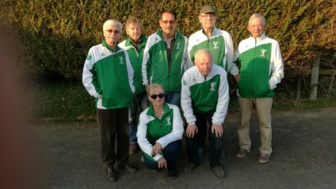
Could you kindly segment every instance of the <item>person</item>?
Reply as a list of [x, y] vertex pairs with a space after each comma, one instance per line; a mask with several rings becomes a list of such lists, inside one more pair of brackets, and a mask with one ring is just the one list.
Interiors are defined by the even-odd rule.
[[[115, 182], [117, 179], [117, 173], [114, 167], [116, 162], [118, 165], [118, 169], [131, 172], [135, 172], [138, 170], [129, 164], [129, 137], [128, 114], [128, 108], [132, 99], [134, 90], [133, 81], [133, 72], [127, 52], [116, 45], [121, 36], [122, 26], [120, 22], [114, 19], [109, 19], [104, 23], [103, 28], [104, 39], [101, 44], [91, 47], [89, 51], [84, 65], [82, 78], [83, 84], [90, 95], [96, 98], [97, 117], [101, 135], [102, 160], [105, 162], [107, 170], [107, 176], [110, 181]], [[115, 148], [115, 140], [117, 144]]]
[[[210, 5], [206, 5], [201, 8], [199, 16], [199, 21], [201, 24], [201, 30], [194, 33], [189, 37], [188, 52], [189, 57], [192, 62], [194, 62], [196, 52], [201, 49], [206, 49], [210, 50], [213, 56], [213, 63], [218, 65], [222, 67], [229, 73], [233, 76], [237, 83], [239, 76], [239, 71], [237, 66], [233, 62], [233, 44], [231, 35], [227, 31], [221, 30], [215, 27], [217, 19], [217, 14], [214, 8]], [[199, 156], [202, 156], [204, 149], [204, 144], [202, 144], [199, 150]], [[221, 158], [225, 157], [224, 149], [222, 149], [221, 154]], [[203, 140], [204, 142], [208, 133], [204, 133]]]
[[238, 84], [238, 99], [240, 111], [240, 124], [238, 128], [239, 146], [241, 147], [235, 157], [241, 158], [246, 156], [251, 151], [251, 141], [249, 136], [251, 112], [253, 104], [255, 104], [259, 121], [261, 136], [261, 145], [259, 149], [260, 153], [258, 160], [259, 163], [266, 163], [270, 161], [272, 150], [271, 144], [272, 140], [271, 111], [274, 93], [276, 86], [284, 76], [283, 63], [280, 48], [277, 41], [266, 36], [264, 30], [266, 23], [265, 17], [259, 14], [253, 14], [249, 19], [247, 30], [252, 34], [249, 38], [245, 39], [239, 43], [237, 51], [237, 61], [240, 66], [240, 78]]
[[194, 33], [189, 37], [188, 52], [189, 57], [192, 62], [194, 62], [196, 52], [201, 49], [206, 49], [210, 50], [213, 56], [213, 62], [218, 65], [222, 67], [234, 77], [236, 81], [239, 77], [239, 71], [237, 66], [233, 62], [233, 44], [231, 35], [227, 31], [221, 30], [215, 27], [217, 16], [215, 9], [211, 5], [206, 5], [201, 8], [199, 16], [199, 22], [201, 23], [202, 29]]
[[133, 16], [130, 16], [126, 21], [125, 26], [127, 35], [126, 39], [119, 44], [119, 48], [120, 47], [126, 50], [129, 56], [132, 67], [134, 72], [133, 77], [133, 84], [135, 88], [135, 93], [131, 102], [129, 109], [129, 132], [130, 130], [129, 137], [130, 143], [129, 150], [129, 154], [132, 155], [137, 153], [139, 149], [137, 142], [137, 138], [136, 136], [137, 130], [137, 126], [138, 108], [140, 112], [141, 112], [148, 107], [149, 102], [148, 102], [146, 94], [145, 87], [142, 83], [142, 73], [141, 69], [143, 53], [146, 44], [147, 38], [142, 32], [142, 23], [140, 19]]
[[158, 170], [166, 168], [168, 169], [168, 176], [171, 180], [177, 178], [177, 162], [182, 142], [181, 140], [184, 131], [183, 124], [179, 109], [176, 105], [169, 104], [164, 102], [165, 94], [163, 87], [158, 84], [150, 84], [147, 89], [148, 98], [151, 103], [149, 107], [140, 114], [139, 128], [137, 134], [139, 145], [143, 152], [143, 157], [145, 165], [150, 169]]
[[143, 83], [146, 86], [151, 83], [157, 83], [163, 85], [166, 92], [165, 97], [166, 102], [176, 105], [180, 105], [181, 78], [183, 73], [191, 64], [188, 58], [187, 48], [188, 38], [182, 35], [176, 28], [178, 20], [176, 18], [176, 13], [172, 10], [168, 9], [162, 11], [159, 22], [161, 29], [155, 33], [149, 36], [144, 52], [142, 67]]
[[225, 173], [221, 166], [219, 161], [223, 144], [223, 129], [222, 125], [227, 112], [228, 104], [229, 100], [227, 74], [223, 68], [213, 63], [213, 57], [211, 52], [206, 49], [200, 49], [195, 54], [195, 65], [187, 70], [184, 74], [182, 80], [181, 105], [187, 123], [188, 123], [185, 134], [188, 157], [190, 163], [184, 167], [184, 173], [192, 172], [196, 167], [200, 165], [200, 159], [198, 155], [198, 151], [204, 139], [202, 136], [207, 132], [207, 122], [210, 126], [209, 131], [210, 148], [209, 159], [210, 169], [217, 177], [221, 178], [225, 176]]

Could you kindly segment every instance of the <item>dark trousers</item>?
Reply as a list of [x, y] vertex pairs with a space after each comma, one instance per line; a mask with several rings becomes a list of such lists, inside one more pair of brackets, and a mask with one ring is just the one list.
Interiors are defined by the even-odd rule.
[[[177, 161], [179, 156], [182, 143], [182, 141], [180, 140], [169, 143], [163, 150], [163, 157], [166, 159], [169, 171], [170, 170], [177, 170]], [[158, 169], [158, 167], [157, 162], [154, 162], [146, 158], [146, 156], [142, 156], [144, 157], [144, 162], [147, 168], [152, 169]]]
[[101, 109], [97, 109], [97, 114], [98, 124], [100, 128], [101, 137], [102, 159], [108, 166], [113, 166], [117, 160], [119, 165], [124, 165], [129, 164], [129, 138], [128, 111], [128, 107], [124, 108], [107, 110]]
[[[210, 148], [209, 153], [209, 160], [210, 166], [213, 166], [220, 165], [219, 159], [220, 159], [221, 150], [223, 147], [223, 135], [222, 137], [218, 137], [213, 133], [211, 131], [212, 123], [212, 119], [214, 112], [215, 111], [210, 111], [204, 113], [194, 112], [196, 119], [196, 124], [198, 128], [198, 131], [193, 138], [190, 138], [186, 137], [186, 143], [189, 161], [197, 165], [201, 164], [200, 163], [200, 159], [198, 151], [200, 147], [203, 147], [206, 139], [206, 134], [208, 130], [209, 133]], [[207, 122], [209, 125], [209, 130], [206, 129], [208, 129]]]

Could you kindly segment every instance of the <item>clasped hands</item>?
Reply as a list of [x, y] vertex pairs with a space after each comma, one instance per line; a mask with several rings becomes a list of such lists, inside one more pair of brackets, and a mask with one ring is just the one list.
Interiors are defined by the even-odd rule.
[[[157, 154], [162, 154], [162, 149], [163, 151], [161, 144], [157, 142], [156, 143], [153, 147], [151, 153], [152, 157], [153, 157]], [[162, 156], [157, 162], [158, 166], [159, 169], [166, 168], [167, 168], [167, 163], [166, 159]]]

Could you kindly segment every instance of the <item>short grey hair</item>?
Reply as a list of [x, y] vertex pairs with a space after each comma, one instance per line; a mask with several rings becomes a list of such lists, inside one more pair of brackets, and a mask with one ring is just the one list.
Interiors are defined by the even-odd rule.
[[122, 26], [121, 22], [120, 22], [117, 20], [113, 19], [109, 19], [108, 21], [107, 19], [103, 25], [103, 31], [104, 31], [110, 26], [118, 26], [120, 30], [120, 34], [122, 31]]
[[266, 20], [264, 16], [260, 14], [256, 13], [254, 13], [254, 15], [253, 13], [249, 19], [248, 25], [250, 25], [250, 21], [253, 19], [258, 18], [260, 18], [264, 27], [265, 27], [266, 23]]
[[214, 63], [212, 62], [213, 60], [213, 56], [210, 50], [206, 49], [202, 49], [198, 50], [195, 54], [195, 60], [194, 58], [195, 63], [195, 65], [199, 58], [202, 57], [205, 55], [208, 55], [211, 60], [211, 63]]
[[159, 89], [161, 89], [163, 93], [165, 93], [164, 88], [161, 84], [153, 83], [149, 85], [148, 84], [147, 90], [148, 91], [146, 91], [148, 95], [151, 95], [151, 91], [158, 88]]

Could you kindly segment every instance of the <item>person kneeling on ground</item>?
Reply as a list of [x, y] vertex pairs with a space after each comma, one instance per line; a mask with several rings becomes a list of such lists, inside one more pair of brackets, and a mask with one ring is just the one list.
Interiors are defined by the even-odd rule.
[[140, 116], [137, 134], [138, 143], [143, 153], [144, 164], [150, 169], [157, 170], [168, 169], [168, 177], [171, 179], [177, 179], [177, 162], [181, 147], [182, 141], [182, 136], [184, 131], [183, 124], [179, 109], [176, 105], [169, 104], [164, 101], [164, 90], [162, 86], [158, 84], [151, 84], [147, 89], [148, 98], [150, 102], [150, 106], [141, 113]]

